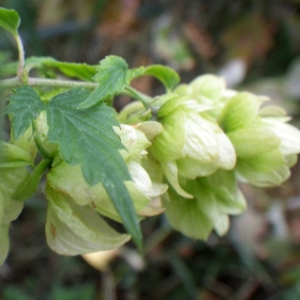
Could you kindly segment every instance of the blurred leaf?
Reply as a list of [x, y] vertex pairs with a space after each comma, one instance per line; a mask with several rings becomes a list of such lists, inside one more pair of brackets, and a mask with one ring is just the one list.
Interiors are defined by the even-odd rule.
[[62, 73], [70, 77], [75, 78], [76, 78], [87, 81], [92, 81], [93, 78], [96, 72], [96, 66], [92, 66], [84, 63], [77, 63], [61, 62], [56, 60], [51, 57], [31, 57], [27, 59], [26, 58], [25, 65], [29, 71], [30, 70], [34, 68], [39, 68], [43, 66], [56, 68], [60, 70]]
[[[62, 300], [92, 300], [97, 299], [95, 286], [91, 283], [85, 283], [83, 284], [77, 285], [73, 287], [65, 287], [58, 284], [53, 286], [52, 289], [51, 295], [50, 295], [49, 299]], [[14, 299], [17, 300], [19, 299]]]
[[168, 15], [163, 15], [158, 21], [156, 25], [154, 45], [154, 50], [157, 56], [166, 61], [169, 65], [177, 70], [190, 70], [194, 68], [195, 64], [195, 60], [186, 42], [181, 34], [177, 29], [178, 27], [174, 20]]
[[249, 13], [249, 14], [241, 16], [238, 20], [234, 22], [227, 28], [223, 34], [222, 40], [224, 45], [227, 49], [227, 58], [239, 58], [243, 59], [247, 62], [250, 63], [254, 62], [256, 58], [265, 58], [266, 54], [271, 48], [273, 45], [273, 40], [272, 33], [269, 26], [270, 26], [259, 14], [255, 13]]
[[27, 295], [27, 294], [18, 288], [19, 287], [15, 285], [11, 285], [4, 288], [3, 293], [3, 299], [8, 300], [32, 300], [32, 296]]
[[18, 34], [18, 29], [20, 22], [20, 18], [18, 14], [15, 10], [10, 9], [6, 9], [2, 7], [0, 7], [0, 26], [4, 28], [14, 35], [16, 37]]
[[160, 65], [153, 65], [146, 67], [144, 70], [143, 75], [149, 75], [153, 76], [163, 83], [166, 89], [168, 90], [172, 90], [179, 83], [180, 79], [178, 73], [176, 72], [172, 69], [166, 66]]
[[177, 255], [173, 252], [167, 252], [167, 257], [176, 274], [181, 280], [183, 283], [188, 295], [192, 298], [197, 294], [197, 289], [195, 283], [195, 279], [193, 275], [182, 259]]

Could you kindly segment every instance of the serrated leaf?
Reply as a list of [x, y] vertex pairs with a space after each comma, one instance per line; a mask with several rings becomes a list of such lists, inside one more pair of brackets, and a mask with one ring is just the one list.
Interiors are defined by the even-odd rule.
[[119, 57], [115, 56], [108, 56], [99, 63], [101, 64], [97, 68], [97, 72], [94, 79], [99, 85], [79, 106], [80, 110], [81, 109], [87, 108], [95, 105], [99, 103], [109, 96], [112, 97], [117, 94], [121, 92], [126, 84], [129, 84], [130, 79], [128, 76], [128, 66], [125, 60]]
[[47, 242], [51, 249], [60, 254], [67, 255], [75, 255], [93, 252], [97, 251], [114, 249], [119, 247], [129, 240], [129, 236], [125, 234], [120, 234], [110, 227], [98, 214], [91, 210], [90, 206], [80, 206], [74, 203], [71, 198], [53, 189], [47, 184], [46, 191], [46, 195], [49, 202], [47, 213], [46, 232]]
[[11, 95], [8, 99], [10, 102], [5, 111], [6, 114], [12, 115], [11, 124], [12, 122], [12, 130], [14, 138], [17, 139], [24, 133], [31, 124], [32, 120], [35, 120], [41, 112], [41, 111], [45, 109], [45, 105], [40, 99], [38, 95], [32, 87], [28, 86], [23, 86], [15, 90], [15, 93]]
[[19, 35], [18, 34], [18, 29], [20, 22], [20, 18], [18, 14], [15, 10], [11, 9], [6, 9], [1, 7], [0, 10], [0, 26], [7, 30], [15, 36]]
[[82, 172], [86, 180], [91, 186], [101, 182], [114, 204], [123, 221], [125, 227], [129, 232], [136, 243], [140, 245], [142, 239], [136, 213], [130, 196], [123, 181], [130, 181], [130, 176], [125, 163], [118, 151], [123, 147], [118, 136], [113, 130], [113, 126], [119, 125], [113, 116], [114, 111], [103, 103], [87, 109], [81, 110], [77, 109], [78, 105], [87, 98], [90, 92], [82, 88], [74, 88], [53, 98], [48, 102], [47, 115], [47, 121], [49, 126], [48, 137], [49, 140], [58, 144], [63, 158], [66, 162], [72, 165], [81, 164]]
[[92, 66], [84, 63], [77, 63], [61, 62], [56, 60], [51, 57], [31, 57], [28, 59], [26, 59], [25, 65], [29, 70], [33, 68], [37, 68], [43, 66], [56, 68], [64, 74], [68, 76], [69, 77], [78, 78], [82, 80], [88, 81], [92, 81], [93, 78], [96, 72], [96, 66]]

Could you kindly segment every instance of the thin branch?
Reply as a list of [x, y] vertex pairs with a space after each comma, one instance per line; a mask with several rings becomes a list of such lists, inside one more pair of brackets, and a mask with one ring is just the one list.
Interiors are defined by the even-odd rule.
[[16, 35], [15, 37], [18, 49], [19, 55], [19, 64], [18, 69], [17, 76], [22, 83], [22, 78], [24, 73], [25, 59], [25, 53], [24, 49], [23, 44], [19, 35]]
[[150, 106], [150, 102], [152, 101], [152, 98], [140, 92], [128, 85], [124, 88], [123, 94], [127, 95], [136, 99], [143, 103], [144, 106], [147, 110]]
[[80, 86], [80, 87], [84, 87], [89, 89], [93, 89], [99, 86], [99, 84], [98, 83], [86, 82], [82, 81], [64, 80], [51, 79], [39, 78], [28, 78], [28, 84], [31, 86], [39, 86], [58, 87], [64, 87], [68, 88]]
[[[27, 84], [31, 86], [58, 87], [62, 87], [69, 88], [78, 86], [88, 88], [88, 89], [92, 89], [96, 88], [99, 84], [90, 82], [77, 81], [69, 80], [59, 80], [53, 79], [37, 78], [29, 77], [28, 80]], [[15, 78], [7, 79], [0, 81], [0, 87], [3, 88], [15, 88], [22, 84], [19, 77], [13, 77]]]

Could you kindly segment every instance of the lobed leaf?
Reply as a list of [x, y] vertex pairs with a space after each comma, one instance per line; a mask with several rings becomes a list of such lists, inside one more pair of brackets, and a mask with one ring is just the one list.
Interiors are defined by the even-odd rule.
[[18, 34], [18, 29], [20, 22], [20, 18], [18, 14], [15, 10], [11, 9], [6, 9], [2, 7], [0, 7], [0, 26], [2, 27], [11, 33], [15, 36], [19, 35]]
[[100, 64], [97, 68], [97, 72], [94, 79], [99, 85], [79, 106], [81, 109], [90, 107], [95, 105], [101, 102], [108, 97], [112, 97], [122, 91], [126, 84], [129, 84], [130, 78], [128, 75], [128, 66], [125, 60], [119, 57], [115, 56], [108, 56], [100, 62]]
[[12, 117], [11, 121], [12, 125], [12, 132], [15, 139], [18, 139], [28, 128], [30, 126], [32, 121], [36, 119], [41, 112], [45, 109], [45, 105], [40, 99], [38, 95], [32, 87], [28, 86], [23, 86], [15, 90], [15, 93], [11, 95], [8, 99], [10, 102], [5, 111], [6, 114], [10, 114]]
[[117, 150], [123, 148], [118, 135], [114, 132], [113, 127], [118, 125], [117, 120], [113, 118], [114, 111], [103, 103], [87, 109], [77, 109], [78, 105], [89, 96], [90, 92], [83, 88], [74, 88], [53, 98], [48, 102], [47, 113], [47, 122], [49, 126], [48, 140], [58, 144], [63, 158], [66, 162], [72, 165], [81, 164], [82, 172], [86, 180], [91, 186], [101, 182], [114, 204], [123, 221], [125, 227], [129, 232], [136, 243], [140, 245], [142, 238], [136, 213], [130, 196], [126, 188], [124, 181], [131, 180], [128, 170], [124, 161]]

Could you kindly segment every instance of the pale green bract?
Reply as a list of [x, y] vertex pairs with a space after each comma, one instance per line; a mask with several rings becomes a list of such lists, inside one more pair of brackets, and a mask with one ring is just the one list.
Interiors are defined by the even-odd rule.
[[[171, 186], [163, 197], [166, 215], [173, 227], [187, 235], [195, 238], [206, 239], [213, 229], [220, 235], [225, 234], [229, 227], [229, 215], [240, 213], [246, 208], [246, 203], [241, 192], [237, 188], [237, 179], [259, 186], [279, 185], [291, 175], [289, 169], [297, 160], [297, 155], [300, 151], [300, 133], [298, 129], [286, 123], [289, 119], [281, 108], [272, 106], [260, 108], [267, 99], [250, 93], [227, 90], [223, 79], [210, 75], [205, 75], [197, 78], [190, 83], [178, 86], [173, 92], [155, 98], [152, 104], [157, 112], [157, 119], [162, 126], [162, 132], [154, 138], [152, 144], [148, 150], [151, 155], [161, 167], [167, 183]], [[141, 113], [137, 105], [134, 114], [134, 104], [129, 104], [130, 113], [127, 113], [129, 123], [138, 119]], [[126, 106], [120, 114], [126, 115]]]

